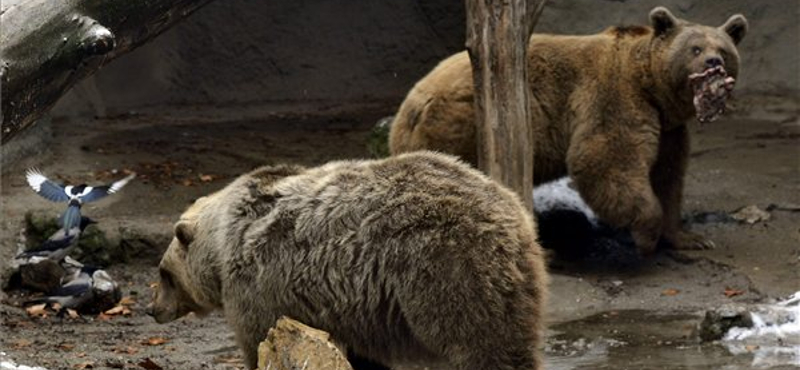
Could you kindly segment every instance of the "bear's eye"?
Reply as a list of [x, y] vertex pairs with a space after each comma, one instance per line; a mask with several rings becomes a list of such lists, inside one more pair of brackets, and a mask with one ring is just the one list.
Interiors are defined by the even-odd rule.
[[703, 49], [697, 46], [693, 46], [695, 47], [692, 47], [692, 53], [696, 56], [701, 54], [702, 50]]

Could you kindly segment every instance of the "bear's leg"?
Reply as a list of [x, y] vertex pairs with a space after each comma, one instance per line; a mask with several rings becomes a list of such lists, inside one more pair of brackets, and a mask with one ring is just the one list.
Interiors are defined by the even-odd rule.
[[[445, 360], [456, 370], [541, 370], [542, 362], [539, 354], [541, 310], [543, 293], [534, 277], [519, 281], [511, 282], [504, 276], [487, 277], [484, 271], [468, 271], [470, 263], [450, 261], [451, 266], [460, 266], [463, 270], [454, 277], [451, 268], [442, 268], [440, 272], [428, 271], [410, 276], [426, 276], [424, 280], [411, 282], [404, 293], [405, 298], [401, 300], [408, 324], [417, 341], [429, 351]], [[498, 274], [513, 274], [521, 271], [511, 267], [507, 268], [494, 266], [499, 269]], [[441, 261], [434, 266], [447, 266], [449, 262]]]
[[681, 225], [681, 209], [684, 181], [690, 149], [690, 143], [688, 130], [687, 126], [680, 126], [670, 131], [662, 133], [659, 148], [658, 158], [651, 172], [651, 180], [654, 191], [659, 199], [664, 215], [662, 229], [662, 236], [674, 249], [704, 249], [713, 248], [714, 243], [700, 235], [682, 230]]
[[359, 356], [358, 354], [352, 353], [353, 352], [348, 350], [347, 359], [351, 366], [355, 370], [390, 370], [390, 368], [380, 363], [364, 357]]
[[651, 131], [643, 130], [636, 132], [621, 129], [615, 132], [597, 130], [574, 137], [566, 158], [569, 172], [581, 196], [602, 221], [616, 228], [628, 228], [640, 253], [647, 255], [654, 252], [661, 233], [662, 221], [662, 212], [660, 203], [651, 186], [650, 179], [650, 164], [655, 162], [658, 143], [658, 134]]
[[244, 357], [244, 362], [248, 369], [256, 369], [258, 364], [258, 346], [266, 337], [270, 328], [275, 325], [278, 317], [269, 317], [266, 315], [259, 315], [255, 312], [245, 312], [245, 310], [235, 310], [226, 308], [226, 317], [229, 324], [234, 330], [236, 341], [243, 353]]

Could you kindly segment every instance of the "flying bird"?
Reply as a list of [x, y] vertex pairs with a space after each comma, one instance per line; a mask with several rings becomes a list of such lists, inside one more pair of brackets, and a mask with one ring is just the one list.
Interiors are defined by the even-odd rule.
[[61, 228], [53, 234], [39, 246], [22, 252], [15, 256], [15, 260], [25, 260], [34, 263], [43, 259], [51, 259], [57, 262], [65, 258], [68, 254], [77, 244], [80, 235], [88, 225], [96, 223], [95, 221], [87, 217], [81, 217], [79, 225], [70, 229]]
[[70, 230], [79, 226], [81, 218], [80, 209], [83, 204], [97, 200], [109, 195], [117, 192], [136, 176], [134, 173], [109, 185], [97, 186], [89, 186], [85, 184], [75, 185], [62, 185], [52, 181], [45, 177], [37, 168], [31, 168], [26, 173], [26, 179], [31, 188], [44, 198], [54, 202], [68, 202], [68, 207], [61, 218], [61, 223], [64, 230]]

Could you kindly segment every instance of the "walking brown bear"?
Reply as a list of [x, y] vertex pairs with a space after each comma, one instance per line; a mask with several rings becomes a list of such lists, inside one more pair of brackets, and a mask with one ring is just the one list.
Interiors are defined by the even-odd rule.
[[223, 310], [251, 369], [257, 365], [257, 347], [280, 316], [285, 315], [330, 333], [335, 341], [361, 357], [390, 366], [409, 362], [446, 363], [458, 370], [513, 369], [541, 369], [542, 325], [548, 279], [530, 211], [524, 208], [517, 195], [451, 156], [428, 151], [369, 161], [340, 161], [309, 169], [293, 166], [264, 167], [242, 176], [223, 189], [194, 203], [175, 225], [175, 236], [160, 264], [161, 281], [154, 302], [147, 310], [160, 323], [172, 321], [191, 311], [201, 314], [217, 309]]

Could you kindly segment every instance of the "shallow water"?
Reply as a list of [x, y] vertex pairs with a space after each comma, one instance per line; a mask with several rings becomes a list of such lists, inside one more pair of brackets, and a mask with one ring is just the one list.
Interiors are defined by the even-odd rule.
[[748, 343], [725, 341], [702, 343], [696, 338], [695, 329], [702, 318], [699, 314], [673, 313], [662, 313], [638, 310], [604, 312], [584, 319], [553, 326], [546, 350], [546, 370], [608, 369], [621, 370], [692, 370], [709, 369], [732, 370], [767, 369], [799, 369], [800, 365], [797, 361], [800, 348], [793, 339], [784, 339], [783, 343], [773, 342], [768, 346], [755, 340], [755, 335]]

